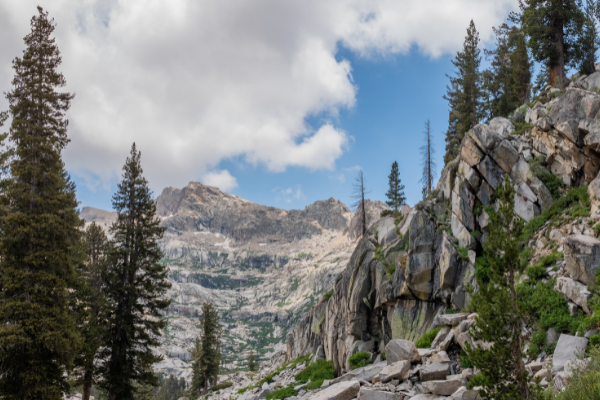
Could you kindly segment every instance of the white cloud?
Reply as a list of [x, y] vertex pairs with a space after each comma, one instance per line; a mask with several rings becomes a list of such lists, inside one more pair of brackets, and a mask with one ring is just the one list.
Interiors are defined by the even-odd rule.
[[[332, 122], [325, 122], [313, 130], [304, 122], [309, 116], [326, 113], [333, 122], [340, 109], [354, 107], [357, 90], [352, 78], [352, 68], [348, 60], [336, 59], [339, 43], [366, 57], [404, 52], [415, 44], [423, 53], [433, 56], [456, 51], [462, 43], [469, 20], [474, 18], [483, 38], [490, 38], [491, 26], [501, 23], [508, 10], [516, 7], [517, 0], [289, 0], [224, 1], [214, 0], [52, 0], [43, 4], [58, 24], [56, 35], [63, 57], [62, 69], [68, 82], [67, 90], [77, 93], [69, 114], [71, 143], [64, 154], [68, 169], [86, 180], [89, 187], [96, 187], [119, 175], [132, 142], [142, 151], [142, 164], [155, 191], [168, 185], [181, 187], [193, 179], [215, 180], [221, 185], [235, 185], [235, 179], [226, 171], [213, 171], [223, 159], [240, 158], [253, 165], [265, 165], [270, 171], [281, 172], [291, 165], [312, 170], [332, 169], [352, 138]], [[0, 91], [9, 91], [12, 74], [10, 61], [21, 53], [30, 18], [36, 11], [37, 0], [0, 0]], [[1, 100], [0, 109], [6, 109], [6, 101]]]
[[294, 187], [290, 187], [282, 189], [279, 187], [274, 188], [272, 191], [277, 194], [276, 197], [276, 201], [283, 201], [287, 203], [290, 203], [295, 200], [301, 200], [306, 199], [306, 197], [302, 190], [301, 184], [298, 184]]
[[217, 170], [213, 171], [210, 171], [204, 174], [201, 182], [209, 186], [214, 186], [225, 192], [227, 192], [237, 187], [238, 185], [236, 178], [231, 175], [228, 170]]

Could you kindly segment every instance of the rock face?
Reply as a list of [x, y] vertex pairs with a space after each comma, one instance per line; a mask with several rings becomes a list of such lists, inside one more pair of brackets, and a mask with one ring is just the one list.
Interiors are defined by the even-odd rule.
[[587, 285], [595, 283], [596, 272], [600, 267], [600, 241], [592, 237], [585, 235], [573, 235], [564, 239], [564, 242], [566, 267], [571, 277]]

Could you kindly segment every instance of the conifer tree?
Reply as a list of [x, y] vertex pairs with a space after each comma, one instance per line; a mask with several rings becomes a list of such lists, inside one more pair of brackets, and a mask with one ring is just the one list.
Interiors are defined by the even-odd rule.
[[452, 87], [447, 86], [447, 92], [444, 98], [449, 102], [449, 107], [448, 128], [445, 137], [446, 146], [445, 147], [444, 164], [447, 164], [458, 156], [463, 135], [459, 137], [458, 126], [458, 85], [454, 82]]
[[511, 71], [512, 77], [512, 92], [516, 98], [516, 103], [515, 108], [529, 101], [531, 96], [531, 84], [533, 63], [530, 59], [525, 36], [521, 29], [513, 28], [510, 38], [511, 46], [513, 50], [510, 56]]
[[596, 54], [600, 48], [598, 26], [600, 23], [600, 2], [596, 0], [586, 0], [584, 11], [585, 17], [580, 37], [575, 46], [575, 57], [577, 60], [579, 72], [582, 74], [589, 75], [595, 72]]
[[92, 385], [96, 383], [98, 373], [95, 363], [98, 350], [103, 344], [105, 332], [104, 317], [107, 311], [107, 301], [104, 291], [103, 278], [106, 274], [109, 243], [104, 230], [93, 221], [85, 230], [83, 244], [85, 255], [85, 260], [82, 264], [80, 272], [80, 284], [78, 290], [78, 295], [81, 306], [78, 328], [83, 338], [83, 344], [79, 354], [75, 361], [77, 368], [76, 385], [82, 385], [82, 400], [89, 400]]
[[3, 211], [0, 216], [0, 333], [0, 391], [2, 399], [61, 399], [68, 386], [65, 373], [71, 366], [80, 342], [71, 308], [73, 304], [72, 288], [75, 284], [74, 254], [73, 249], [79, 246], [81, 221], [78, 216], [74, 185], [65, 171], [60, 154], [69, 141], [67, 134], [68, 121], [65, 116], [74, 94], [56, 90], [66, 85], [66, 79], [57, 69], [61, 62], [60, 52], [52, 35], [56, 25], [39, 6], [38, 13], [31, 20], [31, 32], [24, 37], [26, 48], [21, 56], [13, 60], [14, 77], [11, 90], [6, 95], [12, 120], [8, 137], [13, 146], [11, 159], [2, 158], [10, 169], [10, 176], [2, 182]]
[[521, 15], [520, 16], [522, 29], [529, 39], [528, 45], [535, 60], [548, 66], [550, 73], [550, 80], [549, 84], [563, 87], [567, 82], [565, 67], [573, 64], [575, 44], [581, 31], [584, 20], [584, 16], [581, 10], [581, 0], [520, 0]]
[[253, 350], [251, 350], [247, 358], [247, 362], [249, 371], [251, 372], [255, 372], [257, 369], [256, 356]]
[[450, 104], [450, 112], [456, 111], [456, 129], [449, 129], [446, 138], [446, 154], [444, 158], [446, 162], [453, 159], [452, 155], [458, 155], [458, 150], [465, 133], [479, 122], [484, 116], [484, 111], [482, 105], [482, 75], [480, 71], [481, 56], [478, 46], [480, 39], [473, 20], [471, 20], [462, 50], [458, 52], [452, 63], [457, 69], [455, 77], [450, 77], [450, 88], [444, 97]]
[[495, 212], [490, 212], [489, 236], [483, 246], [489, 268], [489, 274], [485, 280], [477, 278], [479, 292], [472, 294], [471, 303], [476, 305], [479, 314], [476, 318], [476, 323], [470, 332], [474, 341], [493, 343], [489, 351], [477, 345], [473, 347], [467, 346], [467, 353], [473, 364], [481, 373], [476, 383], [484, 387], [480, 394], [485, 398], [491, 398], [499, 400], [510, 399], [530, 399], [527, 374], [523, 361], [521, 331], [521, 322], [524, 315], [518, 301], [515, 285], [516, 276], [524, 271], [520, 256], [522, 249], [520, 241], [523, 224], [522, 219], [514, 214], [515, 192], [507, 176], [505, 182], [496, 189], [500, 208]]
[[398, 208], [402, 206], [405, 202], [406, 198], [404, 194], [404, 187], [401, 183], [400, 175], [398, 167], [398, 163], [395, 160], [392, 166], [391, 171], [389, 177], [389, 188], [386, 194], [387, 199], [386, 204], [395, 211], [396, 215], [398, 212]]
[[156, 206], [140, 163], [141, 155], [134, 144], [123, 168], [123, 177], [112, 200], [113, 208], [118, 214], [117, 219], [110, 228], [113, 238], [109, 254], [109, 262], [104, 279], [106, 287], [105, 292], [108, 300], [110, 312], [106, 315], [106, 331], [104, 339], [104, 346], [99, 353], [102, 360], [100, 371], [102, 378], [101, 385], [109, 394], [109, 400], [124, 400], [133, 398], [137, 389], [157, 385], [158, 381], [152, 370], [152, 365], [163, 358], [152, 353], [152, 347], [158, 347], [161, 329], [165, 327], [165, 321], [160, 319], [160, 312], [168, 307], [171, 301], [163, 297], [170, 285], [167, 280], [167, 268], [159, 262], [163, 255], [157, 242], [162, 236], [164, 231], [156, 214]]
[[422, 177], [420, 181], [424, 186], [423, 192], [424, 196], [431, 193], [436, 173], [435, 171], [436, 163], [434, 158], [435, 152], [430, 126], [430, 122], [428, 119], [425, 124], [424, 139], [424, 145], [420, 148], [422, 157]]
[[206, 394], [210, 386], [216, 384], [221, 362], [220, 344], [222, 329], [219, 323], [219, 317], [217, 309], [210, 303], [207, 302], [202, 305], [201, 330], [200, 337], [196, 339], [196, 345], [193, 354], [193, 360], [192, 369], [193, 373], [192, 380], [192, 391], [199, 394]]

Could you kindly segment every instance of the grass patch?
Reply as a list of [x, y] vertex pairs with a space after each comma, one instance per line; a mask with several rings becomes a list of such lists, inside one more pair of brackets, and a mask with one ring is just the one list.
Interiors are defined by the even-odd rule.
[[540, 258], [540, 260], [535, 265], [527, 267], [527, 274], [530, 279], [535, 281], [539, 280], [545, 276], [547, 266], [548, 266], [563, 258], [563, 254], [557, 251], [553, 251], [552, 253], [546, 256]]
[[359, 368], [364, 367], [367, 365], [372, 364], [371, 357], [371, 353], [365, 352], [358, 352], [350, 357], [348, 360], [349, 360], [350, 368], [352, 370]]
[[[293, 361], [291, 361], [283, 365], [278, 368], [273, 372], [269, 374], [256, 383], [252, 385], [242, 388], [237, 391], [237, 394], [243, 394], [247, 391], [256, 388], [260, 388], [265, 383], [273, 383], [273, 378], [287, 368], [294, 369], [299, 364], [306, 362], [310, 359], [311, 355], [308, 355], [302, 356]], [[332, 364], [333, 367], [333, 361]]]
[[334, 294], [334, 290], [332, 289], [330, 290], [324, 294], [323, 298], [323, 302], [327, 302], [333, 295]]
[[468, 249], [463, 247], [457, 247], [457, 251], [458, 251], [460, 257], [464, 260], [468, 260]]
[[459, 357], [460, 363], [460, 367], [464, 369], [465, 368], [473, 368], [473, 365], [470, 359], [467, 354], [464, 350], [461, 350], [461, 352], [458, 357]]
[[430, 348], [431, 345], [433, 341], [439, 332], [442, 328], [440, 327], [432, 330], [424, 334], [416, 343], [416, 347], [419, 348]]
[[310, 378], [310, 382], [305, 388], [309, 390], [320, 388], [324, 380], [329, 380], [334, 378], [335, 370], [333, 361], [328, 361], [321, 359], [308, 365], [304, 370], [296, 375], [295, 379], [301, 384], [307, 383]]
[[281, 400], [285, 399], [289, 397], [296, 396], [298, 395], [298, 391], [294, 390], [294, 386], [289, 386], [284, 388], [278, 389], [269, 394], [266, 395], [266, 400], [270, 400], [275, 399]]

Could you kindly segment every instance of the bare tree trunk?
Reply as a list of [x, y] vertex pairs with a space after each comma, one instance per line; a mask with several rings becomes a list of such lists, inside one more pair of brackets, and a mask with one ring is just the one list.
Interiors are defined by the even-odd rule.
[[89, 366], [85, 368], [85, 370], [83, 380], [82, 396], [82, 400], [89, 400], [91, 392], [92, 382], [92, 370]]
[[564, 37], [563, 24], [562, 19], [556, 22], [554, 28], [554, 32], [558, 54], [558, 58], [555, 65], [550, 66], [550, 85], [554, 86], [557, 82], [555, 80], [557, 77], [560, 78], [560, 89], [564, 89], [564, 88], [567, 83], [567, 78], [565, 72], [564, 45]]

